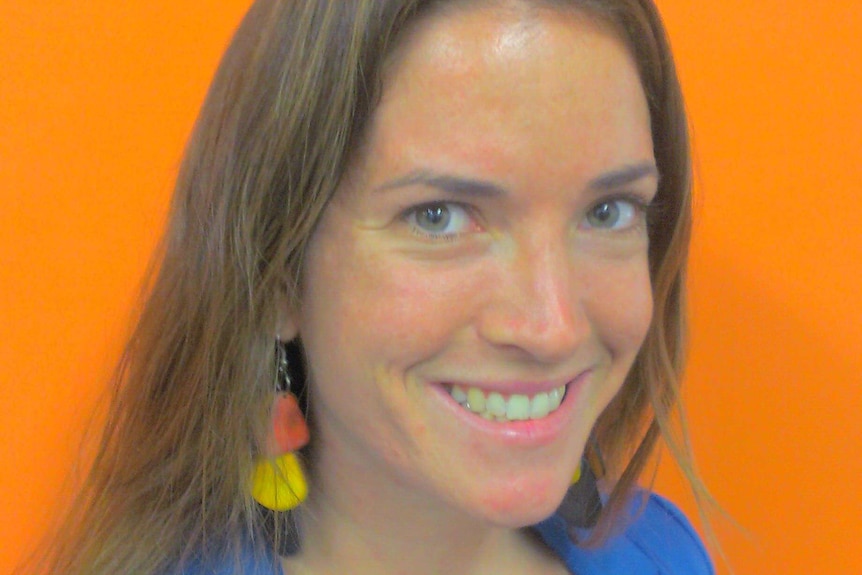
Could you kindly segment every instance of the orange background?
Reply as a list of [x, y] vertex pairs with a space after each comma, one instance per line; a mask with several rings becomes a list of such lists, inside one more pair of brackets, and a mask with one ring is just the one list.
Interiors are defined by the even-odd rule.
[[[862, 515], [862, 423], [862, 316], [860, 298], [862, 271], [862, 10], [856, 0], [820, 2], [659, 0], [676, 50], [695, 134], [699, 180], [691, 281], [692, 353], [686, 393], [698, 462], [704, 478], [722, 504], [749, 534], [718, 518], [717, 529], [737, 574], [862, 573], [859, 520]], [[218, 58], [249, 1], [65, 0], [38, 2], [3, 0], [0, 6], [0, 416], [0, 573], [7, 573], [45, 529], [76, 454], [82, 429], [115, 359], [141, 274], [159, 233], [181, 151]], [[672, 465], [662, 465], [657, 487], [680, 502], [692, 516], [697, 514]]]

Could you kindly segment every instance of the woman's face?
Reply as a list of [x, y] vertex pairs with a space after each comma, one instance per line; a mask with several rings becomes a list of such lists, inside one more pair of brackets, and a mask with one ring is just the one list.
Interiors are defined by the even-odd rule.
[[361, 159], [324, 214], [307, 253], [303, 309], [292, 319], [308, 353], [316, 431], [316, 475], [324, 491], [349, 489], [459, 510], [503, 526], [523, 526], [552, 514], [566, 490], [597, 417], [619, 389], [646, 334], [652, 313], [645, 212], [657, 189], [648, 109], [634, 64], [623, 45], [608, 30], [575, 13], [474, 7], [424, 21], [392, 61]]

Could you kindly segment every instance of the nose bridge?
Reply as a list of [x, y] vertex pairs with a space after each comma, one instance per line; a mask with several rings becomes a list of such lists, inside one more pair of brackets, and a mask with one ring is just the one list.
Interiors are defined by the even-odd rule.
[[543, 235], [533, 235], [527, 248], [523, 250], [524, 281], [525, 310], [537, 334], [549, 337], [560, 337], [570, 328], [576, 297], [572, 284], [570, 256], [565, 248], [563, 240], [556, 240]]
[[498, 293], [495, 310], [489, 319], [489, 332], [497, 343], [517, 346], [539, 359], [552, 360], [571, 354], [585, 334], [585, 323], [570, 253], [566, 246], [566, 238], [558, 237], [546, 228], [525, 235], [518, 243], [514, 255], [503, 267], [505, 271], [499, 286], [495, 288]]

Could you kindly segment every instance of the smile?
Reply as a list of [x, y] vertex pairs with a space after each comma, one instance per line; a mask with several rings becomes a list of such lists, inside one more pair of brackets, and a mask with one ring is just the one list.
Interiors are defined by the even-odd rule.
[[541, 392], [534, 395], [515, 394], [505, 397], [497, 392], [487, 392], [475, 387], [464, 388], [456, 385], [445, 386], [451, 397], [465, 409], [488, 420], [501, 422], [520, 421], [543, 418], [558, 409], [565, 395], [566, 389], [565, 385], [553, 389], [547, 392]]

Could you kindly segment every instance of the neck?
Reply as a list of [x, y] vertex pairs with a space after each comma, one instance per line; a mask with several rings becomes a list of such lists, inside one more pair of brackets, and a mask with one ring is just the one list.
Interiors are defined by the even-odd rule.
[[467, 575], [487, 575], [503, 573], [560, 573], [561, 564], [529, 531], [494, 525], [482, 519], [471, 516], [440, 502], [419, 498], [414, 491], [393, 480], [380, 484], [380, 476], [374, 475], [375, 483], [368, 483], [361, 469], [329, 470], [323, 465], [318, 466], [310, 496], [299, 512], [299, 522], [302, 535], [302, 549], [299, 554], [284, 560], [285, 574], [290, 575], [325, 573], [339, 573], [387, 575], [457, 573]]

